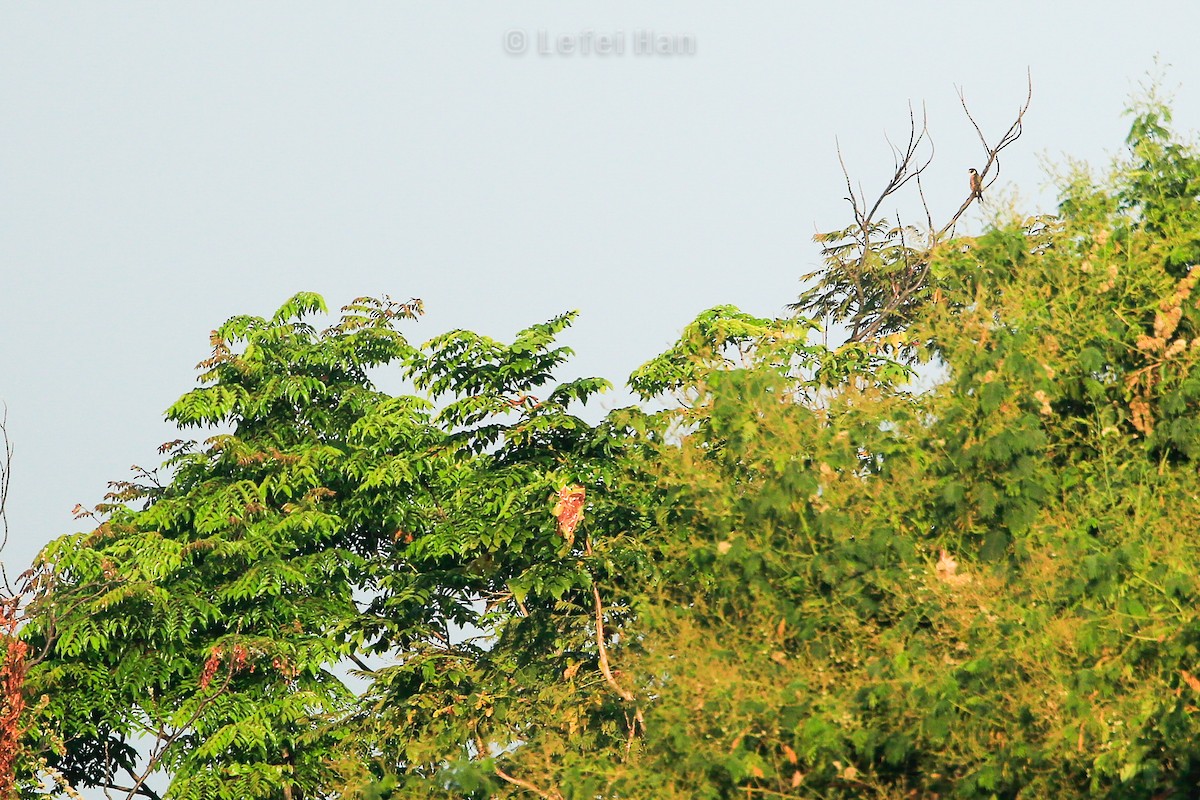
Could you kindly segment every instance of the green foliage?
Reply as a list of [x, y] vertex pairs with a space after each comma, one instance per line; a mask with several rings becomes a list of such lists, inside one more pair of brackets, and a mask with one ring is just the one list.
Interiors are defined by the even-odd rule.
[[936, 389], [918, 397], [896, 394], [883, 381], [823, 404], [779, 403], [749, 375], [715, 390], [709, 428], [658, 455], [659, 483], [670, 491], [670, 511], [648, 537], [666, 554], [636, 609], [645, 644], [638, 662], [647, 692], [654, 696], [639, 757], [625, 768], [629, 797], [1155, 797], [1191, 795], [1198, 780], [1197, 547], [1189, 532], [1197, 514], [1197, 310], [1193, 211], [1200, 160], [1163, 128], [1165, 109], [1139, 110], [1131, 136], [1131, 158], [1107, 186], [1070, 175], [1060, 215], [1030, 219], [942, 246], [932, 256], [926, 306], [905, 332], [947, 376]]
[[877, 333], [887, 335], [904, 329], [901, 321], [922, 305], [925, 293], [920, 281], [928, 259], [927, 233], [908, 225], [892, 225], [885, 217], [877, 220], [864, 219], [844, 229], [817, 234], [813, 239], [821, 245], [825, 263], [823, 269], [801, 276], [806, 287], [796, 302], [790, 305], [793, 310], [814, 315], [832, 324], [847, 326], [854, 338], [873, 320], [881, 320]]
[[[599, 379], [557, 380], [571, 353], [555, 343], [573, 314], [526, 328], [510, 344], [458, 330], [414, 346], [399, 330], [421, 314], [420, 304], [359, 298], [326, 330], [305, 321], [325, 308], [318, 296], [299, 294], [271, 318], [235, 317], [215, 332], [199, 385], [167, 412], [183, 428], [217, 428], [209, 439], [164, 444], [165, 470], [117, 485], [94, 530], [57, 539], [40, 556], [27, 639], [34, 653], [24, 765], [25, 796], [37, 796], [38, 757], [78, 786], [129, 785], [157, 765], [173, 798], [706, 798], [769, 797], [1147, 798], [1191, 795], [1200, 780], [1200, 550], [1190, 533], [1200, 522], [1200, 313], [1199, 154], [1170, 134], [1168, 109], [1152, 100], [1134, 110], [1129, 159], [1104, 181], [1076, 169], [1064, 177], [1059, 213], [1010, 222], [909, 252], [909, 236], [881, 230], [856, 243], [854, 227], [826, 237], [829, 258], [844, 258], [809, 299], [846, 320], [886, 296], [912, 299], [878, 336], [829, 349], [810, 320], [757, 318], [725, 305], [701, 313], [674, 346], [633, 373], [629, 386], [664, 410], [618, 409], [592, 424], [573, 411], [608, 386]], [[926, 360], [941, 377], [934, 389], [916, 394], [902, 361]], [[380, 369], [397, 369], [415, 392], [390, 396], [369, 380]], [[582, 501], [582, 519], [569, 522], [569, 497]]]
[[[170, 797], [273, 797], [333, 784], [339, 751], [372, 703], [436, 709], [478, 669], [472, 662], [502, 654], [465, 638], [465, 631], [492, 629], [484, 599], [507, 593], [502, 609], [515, 609], [515, 598], [559, 597], [590, 580], [576, 553], [564, 552], [546, 501], [556, 487], [575, 480], [603, 481], [606, 467], [591, 468], [592, 449], [612, 446], [567, 408], [607, 387], [595, 378], [554, 385], [551, 374], [569, 352], [552, 344], [572, 315], [526, 329], [510, 346], [466, 332], [449, 333], [416, 348], [395, 327], [421, 313], [419, 304], [361, 298], [345, 308], [340, 322], [320, 332], [303, 319], [325, 308], [317, 296], [301, 293], [269, 319], [237, 316], [212, 334], [213, 355], [200, 365], [202, 387], [188, 393], [167, 412], [181, 427], [220, 426], [228, 430], [199, 443], [181, 440], [164, 445], [169, 481], [115, 484], [107, 519], [93, 532], [61, 538], [42, 553], [42, 589], [27, 636], [48, 658], [30, 677], [30, 691], [51, 698], [31, 735], [51, 762], [79, 785], [131, 785], [141, 773], [116, 777], [113, 760], [79, 753], [128, 752], [128, 744], [150, 737], [171, 780]], [[441, 763], [446, 747], [467, 745], [456, 719], [421, 718], [430, 738], [396, 750], [389, 769], [420, 774]], [[389, 396], [373, 388], [367, 370], [393, 363], [430, 396]], [[348, 660], [383, 654], [392, 665], [366, 671], [372, 692], [359, 699], [342, 680]]]

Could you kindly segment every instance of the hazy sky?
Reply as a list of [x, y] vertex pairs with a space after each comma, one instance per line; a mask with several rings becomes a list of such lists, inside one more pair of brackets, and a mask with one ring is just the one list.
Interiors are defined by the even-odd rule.
[[[156, 465], [155, 446], [174, 436], [161, 413], [191, 385], [210, 330], [234, 313], [268, 314], [298, 289], [319, 291], [334, 308], [362, 293], [424, 298], [428, 316], [409, 331], [416, 341], [459, 326], [501, 337], [570, 308], [583, 313], [567, 340], [579, 353], [562, 375], [597, 374], [620, 384], [631, 369], [660, 351], [697, 312], [721, 302], [766, 315], [781, 313], [820, 258], [811, 234], [849, 224], [834, 141], [868, 191], [881, 183], [891, 162], [884, 135], [904, 136], [908, 102], [926, 103], [938, 153], [926, 183], [936, 215], [948, 215], [966, 195], [966, 168], [979, 161], [979, 144], [957, 105], [960, 84], [989, 135], [999, 136], [1024, 97], [1027, 66], [1033, 72], [1034, 98], [1023, 139], [1007, 153], [1001, 184], [1043, 210], [1054, 205], [1039, 162], [1066, 154], [1103, 164], [1122, 147], [1125, 100], [1160, 55], [1175, 93], [1178, 126], [1200, 129], [1200, 53], [1194, 45], [1200, 6], [1188, 3], [1060, 2], [955, 3], [469, 2], [3, 2], [0, 6], [0, 390], [16, 451], [6, 562], [21, 569], [48, 538], [77, 529], [69, 509], [100, 500], [108, 480], [127, 477], [129, 464]], [[602, 33], [624, 42], [623, 54], [539, 54], [539, 40], [596, 43]], [[635, 54], [642, 31], [667, 36], [693, 53]], [[508, 54], [524, 34], [527, 52]]]

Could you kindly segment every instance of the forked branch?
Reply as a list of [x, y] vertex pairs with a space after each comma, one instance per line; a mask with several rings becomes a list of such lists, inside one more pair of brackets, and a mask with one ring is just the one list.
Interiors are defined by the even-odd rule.
[[[957, 91], [963, 110], [976, 132], [985, 153], [984, 167], [978, 172], [986, 188], [990, 188], [998, 179], [1001, 170], [1000, 153], [1019, 139], [1023, 132], [1023, 123], [1032, 101], [1032, 82], [1031, 73], [1027, 72], [1027, 97], [1021, 106], [1013, 123], [993, 146], [989, 143], [980, 126], [970, 111], [962, 88], [958, 86]], [[939, 239], [949, 231], [970, 205], [975, 198], [972, 192], [949, 221], [939, 230], [934, 238]]]
[[[935, 153], [924, 110], [918, 126], [915, 112], [910, 105], [910, 130], [908, 140], [900, 147], [888, 140], [894, 156], [894, 169], [876, 198], [868, 203], [861, 188], [856, 191], [839, 145], [837, 153], [853, 214], [853, 224], [844, 230], [816, 236], [824, 244], [825, 270], [804, 277], [818, 279], [790, 308], [847, 324], [849, 341], [862, 341], [901, 329], [922, 301], [922, 290], [926, 286], [933, 252], [979, 195], [973, 188], [954, 213], [940, 228], [935, 226], [922, 181]], [[1027, 75], [1027, 95], [1010, 127], [992, 144], [973, 115], [960, 87], [958, 93], [961, 105], [983, 148], [982, 169], [978, 171], [985, 189], [994, 184], [1000, 174], [1002, 153], [1022, 136], [1025, 118], [1032, 101], [1032, 79]], [[924, 228], [889, 223], [879, 215], [884, 204], [911, 183], [916, 186], [925, 217]]]
[[[880, 233], [877, 215], [883, 204], [910, 182], [919, 180], [920, 176], [932, 163], [935, 150], [929, 129], [927, 111], [922, 109], [921, 125], [917, 127], [915, 111], [910, 103], [910, 126], [908, 139], [902, 148], [888, 141], [893, 153], [893, 174], [879, 194], [869, 206], [863, 190], [855, 191], [839, 145], [837, 151], [848, 193], [846, 200], [851, 204], [855, 222], [853, 237], [858, 253], [857, 263], [849, 264], [848, 277], [855, 304], [860, 310], [870, 306], [870, 288], [869, 262], [877, 246]], [[922, 159], [922, 151], [928, 143], [928, 153]], [[857, 332], [857, 321], [851, 334]]]

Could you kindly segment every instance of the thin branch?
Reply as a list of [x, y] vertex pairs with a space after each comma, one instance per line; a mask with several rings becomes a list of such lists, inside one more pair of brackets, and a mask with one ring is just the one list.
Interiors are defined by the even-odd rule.
[[[0, 553], [4, 550], [8, 543], [9, 537], [9, 524], [7, 514], [7, 502], [9, 494], [11, 471], [13, 459], [13, 448], [8, 434], [7, 423], [7, 406], [0, 404], [0, 450]], [[4, 563], [0, 559], [0, 579], [3, 583], [5, 592], [11, 597], [17, 594], [10, 584]]]
[[[546, 800], [563, 800], [562, 795], [556, 791], [548, 792], [527, 781], [515, 777], [507, 773], [497, 765], [493, 763], [493, 768], [498, 777], [512, 785], [525, 789]], [[482, 739], [476, 730], [474, 737], [478, 758], [487, 758], [487, 750]]]
[[[908, 139], [903, 147], [898, 147], [884, 135], [893, 151], [893, 175], [870, 207], [866, 207], [865, 192], [861, 187], [856, 195], [838, 143], [838, 156], [848, 191], [847, 201], [851, 204], [858, 233], [856, 245], [861, 251], [856, 265], [847, 265], [847, 277], [852, 287], [855, 302], [858, 312], [851, 317], [852, 323], [851, 340], [861, 339], [868, 301], [867, 292], [862, 279], [869, 255], [874, 251], [872, 240], [877, 214], [883, 203], [910, 182], [918, 179], [932, 162], [935, 150], [928, 128], [927, 110], [923, 104], [921, 125], [917, 126], [915, 110], [910, 103], [910, 127]], [[926, 144], [929, 148], [928, 158], [918, 162], [918, 155]]]
[[[919, 175], [916, 182], [918, 192], [927, 221], [927, 231], [933, 232], [933, 226], [932, 215]], [[931, 240], [930, 245], [934, 243]]]
[[893, 176], [865, 216], [868, 221], [872, 220], [885, 200], [923, 172], [932, 163], [932, 154], [921, 166], [916, 166], [914, 161], [922, 143], [929, 137], [926, 113], [923, 106], [922, 126], [918, 133], [916, 125], [915, 114], [910, 103], [910, 135], [907, 147], [897, 161]]
[[985, 151], [990, 151], [990, 147], [984, 134], [980, 126], [976, 121], [970, 111], [965, 99], [964, 89], [960, 86], [955, 86], [956, 90], [965, 113], [975, 130], [982, 144]]
[[67, 796], [73, 800], [84, 800], [83, 796], [68, 782], [63, 774], [55, 768], [48, 765], [42, 758], [40, 766], [51, 778], [54, 782]]
[[156, 741], [145, 770], [136, 779], [134, 786], [129, 790], [126, 800], [133, 800], [161, 761], [167, 749], [185, 733], [195, 722], [203, 711], [227, 690], [234, 674], [234, 664], [231, 660], [223, 682], [219, 688], [211, 695], [200, 702], [187, 720], [172, 733], [168, 737], [165, 727], [160, 727], [157, 736]]
[[859, 221], [859, 205], [857, 197], [854, 192], [848, 170], [846, 166], [840, 146], [840, 142], [835, 138], [835, 147], [846, 184], [848, 194], [845, 199], [851, 204], [854, 210], [856, 223]]
[[[141, 795], [151, 800], [161, 800], [161, 796], [146, 786], [143, 786], [136, 790], [137, 794]], [[107, 792], [108, 789], [129, 793], [135, 790], [131, 787], [124, 786], [113, 783], [106, 783], [102, 786]]]
[[[1032, 83], [1031, 72], [1027, 70], [1027, 97], [1019, 109], [1015, 120], [994, 147], [989, 145], [979, 125], [971, 113], [961, 86], [957, 90], [962, 108], [978, 135], [983, 146], [986, 158], [983, 167], [979, 172], [981, 179], [986, 179], [994, 166], [996, 172], [984, 188], [990, 188], [998, 179], [1000, 172], [1000, 153], [1019, 139], [1023, 132], [1023, 120], [1030, 107], [1032, 100]], [[950, 220], [935, 236], [939, 239], [950, 230], [975, 199], [973, 192], [967, 198]]]
[[[895, 171], [869, 211], [855, 204], [855, 220], [860, 232], [854, 245], [860, 250], [856, 265], [843, 264], [844, 276], [851, 285], [857, 312], [848, 315], [850, 323], [849, 341], [860, 341], [878, 335], [917, 294], [926, 285], [933, 249], [951, 231], [977, 197], [973, 190], [940, 230], [934, 230], [933, 219], [921, 180], [922, 174], [932, 161], [933, 144], [928, 132], [926, 115], [922, 116], [922, 125], [918, 132], [915, 115], [910, 105], [910, 139], [903, 150], [889, 142], [894, 154]], [[908, 275], [902, 283], [892, 279], [890, 297], [872, 309], [867, 302], [863, 281], [863, 272], [869, 256], [875, 248], [871, 238], [875, 215], [882, 203], [910, 181], [914, 181], [925, 212], [929, 233], [927, 246], [918, 260], [911, 257], [918, 251], [910, 251], [901, 225], [900, 244]], [[1027, 95], [1014, 121], [994, 145], [990, 145], [981, 127], [970, 110], [961, 87], [957, 87], [960, 102], [983, 147], [985, 155], [983, 169], [978, 171], [981, 179], [988, 178], [985, 189], [996, 183], [1001, 171], [1000, 154], [1022, 136], [1024, 118], [1032, 103], [1032, 77], [1027, 70]], [[915, 159], [919, 146], [929, 138], [930, 157], [919, 165]], [[838, 154], [848, 186], [850, 181], [840, 150]], [[817, 301], [819, 305], [829, 302], [827, 297]]]
[[527, 781], [517, 778], [506, 773], [498, 766], [494, 766], [495, 773], [502, 779], [511, 784], [527, 790], [546, 800], [563, 800], [562, 795], [556, 791], [552, 793], [544, 791], [535, 785]]
[[[616, 680], [609, 662], [603, 622], [603, 606], [598, 587], [593, 578], [592, 588], [595, 616], [596, 641], [598, 650], [598, 662], [603, 678], [624, 701], [635, 704], [634, 723], [630, 723], [630, 736], [626, 751], [631, 747], [636, 728], [640, 725], [643, 734], [646, 729], [644, 716], [641, 709], [637, 707], [634, 694], [620, 685]], [[587, 537], [584, 543], [585, 554], [591, 556], [593, 552], [591, 538]]]
[[628, 702], [634, 702], [635, 698], [633, 693], [621, 686], [616, 680], [612, 673], [608, 657], [603, 622], [603, 609], [599, 591], [595, 583], [593, 581], [592, 592], [594, 601], [595, 615], [596, 639], [599, 655], [599, 668], [606, 681], [620, 697]]
[[598, 648], [598, 660], [600, 670], [605, 680], [621, 698], [627, 702], [634, 704], [634, 722], [630, 724], [630, 747], [636, 730], [639, 726], [643, 734], [647, 731], [644, 716], [640, 708], [636, 706], [636, 699], [633, 693], [620, 685], [611, 670], [608, 658], [603, 622], [603, 608], [598, 588], [593, 581], [592, 589], [596, 619], [596, 640]]

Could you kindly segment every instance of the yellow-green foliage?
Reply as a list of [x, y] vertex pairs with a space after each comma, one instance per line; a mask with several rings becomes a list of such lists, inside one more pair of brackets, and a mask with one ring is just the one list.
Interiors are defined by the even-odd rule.
[[[131, 744], [157, 734], [169, 798], [542, 798], [546, 800], [746, 798], [1150, 798], [1193, 796], [1200, 781], [1200, 291], [1200, 156], [1170, 135], [1166, 109], [1151, 102], [1135, 110], [1128, 160], [1102, 181], [1076, 170], [1064, 178], [1060, 211], [937, 242], [930, 250], [887, 246], [872, 254], [878, 286], [921, 259], [929, 276], [884, 327], [890, 335], [831, 349], [813, 344], [809, 319], [761, 319], [723, 305], [702, 313], [675, 346], [634, 373], [629, 385], [667, 410], [618, 409], [593, 426], [572, 411], [607, 385], [600, 379], [554, 380], [569, 351], [554, 344], [573, 314], [525, 329], [511, 345], [459, 330], [414, 347], [395, 329], [421, 306], [358, 299], [324, 332], [302, 320], [325, 307], [315, 295], [299, 294], [273, 318], [237, 317], [215, 332], [202, 383], [168, 412], [182, 427], [224, 426], [205, 442], [170, 442], [167, 479], [117, 486], [110, 520], [47, 547], [35, 571], [30, 692], [21, 776], [26, 797], [38, 796], [39, 758], [78, 785], [127, 786], [151, 764]], [[369, 384], [367, 369], [398, 363], [418, 393], [391, 397]], [[846, 283], [827, 280], [809, 300], [844, 316]], [[587, 498], [578, 528], [556, 519], [560, 493]], [[917, 361], [942, 379], [924, 394], [904, 388]], [[352, 664], [363, 684], [341, 680]]]
[[638, 608], [639, 673], [653, 702], [641, 751], [625, 765], [625, 797], [1133, 797], [1189, 796], [1200, 782], [1200, 603], [1199, 482], [1200, 318], [1197, 301], [1200, 159], [1165, 133], [1165, 110], [1152, 106], [1137, 110], [1129, 161], [1105, 186], [1072, 180], [1060, 213], [944, 243], [934, 254], [924, 305], [904, 333], [947, 377], [933, 392], [913, 397], [881, 389], [844, 390], [821, 404], [780, 402], [768, 376], [729, 375], [709, 408], [710, 424], [677, 448], [662, 449], [656, 468], [669, 505], [653, 535], [666, 554]]

